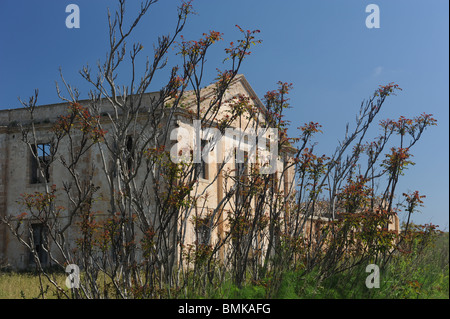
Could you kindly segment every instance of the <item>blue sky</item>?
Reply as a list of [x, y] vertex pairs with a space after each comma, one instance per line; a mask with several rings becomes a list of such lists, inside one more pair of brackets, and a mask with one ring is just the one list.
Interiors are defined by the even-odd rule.
[[[445, 0], [343, 0], [291, 1], [241, 0], [194, 0], [193, 5], [198, 14], [191, 17], [183, 33], [187, 39], [197, 39], [208, 30], [224, 32], [224, 41], [210, 52], [206, 85], [213, 79], [217, 67], [223, 69], [224, 45], [239, 38], [236, 23], [245, 29], [260, 29], [262, 42], [245, 62], [241, 70], [261, 99], [266, 91], [276, 88], [277, 81], [293, 82], [294, 88], [290, 96], [292, 109], [287, 113], [293, 128], [310, 121], [319, 122], [323, 127], [323, 134], [317, 137], [319, 151], [329, 154], [333, 152], [337, 141], [344, 136], [346, 122], [352, 125], [362, 100], [368, 98], [378, 86], [394, 81], [404, 90], [387, 100], [378, 119], [389, 118], [396, 119], [401, 115], [411, 117], [424, 113], [432, 113], [439, 124], [426, 131], [421, 141], [411, 150], [416, 163], [399, 182], [399, 192], [418, 190], [426, 196], [425, 205], [413, 218], [414, 222], [439, 224], [440, 228], [448, 230], [449, 210], [449, 41], [449, 2]], [[59, 81], [58, 69], [61, 65], [66, 80], [78, 88], [84, 98], [90, 88], [78, 74], [78, 69], [87, 64], [95, 68], [96, 61], [105, 57], [107, 42], [106, 8], [116, 9], [116, 1], [58, 0], [35, 1], [1, 0], [0, 8], [0, 109], [19, 107], [18, 96], [25, 100], [39, 87], [39, 104], [59, 103], [55, 88], [55, 81]], [[153, 6], [136, 30], [133, 40], [142, 42], [145, 54], [152, 55], [152, 45], [159, 35], [173, 32], [178, 1], [163, 0]], [[365, 8], [372, 2], [380, 7], [380, 29], [368, 29], [365, 24], [366, 16]], [[80, 29], [69, 29], [65, 27], [66, 6], [73, 3], [80, 7]], [[168, 79], [164, 71], [151, 89], [156, 90]], [[128, 14], [136, 12], [137, 0], [128, 6]]]

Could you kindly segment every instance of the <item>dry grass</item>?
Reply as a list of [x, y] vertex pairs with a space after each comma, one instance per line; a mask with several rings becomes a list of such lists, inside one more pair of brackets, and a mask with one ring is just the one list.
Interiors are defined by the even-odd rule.
[[[41, 297], [40, 294], [40, 288], [41, 286], [39, 278], [36, 274], [30, 273], [0, 272], [0, 299], [20, 299], [24, 298], [28, 299]], [[54, 291], [54, 287], [50, 284], [46, 278], [42, 278], [42, 285], [47, 292], [44, 298], [56, 298]], [[59, 282], [64, 283], [65, 277], [62, 275], [56, 275], [55, 279]]]

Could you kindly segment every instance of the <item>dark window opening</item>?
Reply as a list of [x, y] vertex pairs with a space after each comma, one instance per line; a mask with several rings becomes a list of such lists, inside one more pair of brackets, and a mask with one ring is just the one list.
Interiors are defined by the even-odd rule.
[[210, 222], [210, 218], [206, 217], [207, 218], [203, 218], [199, 219], [198, 223], [196, 226], [197, 245], [207, 245], [209, 244], [210, 232], [210, 228], [209, 224]]
[[238, 153], [236, 150], [235, 155], [235, 175], [238, 181], [242, 184], [248, 178], [249, 172], [249, 161], [248, 152], [244, 151], [243, 154], [243, 158], [239, 159], [238, 157]]
[[126, 160], [127, 170], [129, 171], [133, 170], [132, 169], [134, 158], [134, 154], [133, 139], [131, 136], [127, 136], [126, 145], [127, 154], [126, 155]]
[[238, 156], [238, 152], [236, 149], [235, 156], [235, 174], [237, 186], [236, 189], [236, 205], [242, 204], [244, 199], [245, 193], [247, 189], [246, 185], [248, 178], [249, 173], [248, 170], [249, 161], [248, 160], [248, 152], [243, 152], [243, 158], [239, 159]]
[[31, 183], [34, 184], [49, 182], [50, 178], [50, 169], [51, 147], [51, 143], [42, 143], [40, 144], [32, 145], [32, 152], [33, 152], [31, 160]]
[[[209, 141], [203, 140], [201, 142], [201, 162], [200, 173], [200, 177], [203, 179], [207, 179], [209, 178], [208, 165], [204, 159], [203, 158], [203, 153], [205, 149], [205, 147], [208, 142]], [[207, 151], [209, 151], [208, 149]]]
[[[43, 267], [48, 265], [48, 255], [47, 251], [48, 247], [47, 242], [47, 231], [46, 227], [42, 224], [32, 224], [32, 236], [34, 251], [39, 260], [40, 263]], [[35, 265], [35, 256], [32, 251], [30, 254], [30, 263]]]

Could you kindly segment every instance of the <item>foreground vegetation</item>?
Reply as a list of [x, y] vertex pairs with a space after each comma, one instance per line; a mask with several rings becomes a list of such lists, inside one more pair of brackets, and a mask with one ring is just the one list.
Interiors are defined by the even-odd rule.
[[[370, 298], [393, 299], [415, 298], [426, 299], [449, 299], [449, 232], [438, 235], [432, 242], [428, 242], [424, 247], [417, 246], [411, 251], [396, 254], [380, 272], [380, 288], [367, 289], [365, 282], [369, 274], [366, 270], [366, 265], [360, 265], [352, 269], [335, 274], [327, 278], [322, 278], [316, 270], [305, 274], [305, 271], [289, 272], [282, 275], [281, 282], [276, 292], [272, 293], [271, 297], [283, 299], [289, 298], [300, 299], [320, 299], [324, 298], [331, 299], [366, 299]], [[271, 278], [267, 279], [258, 283], [250, 283], [240, 289], [231, 284], [224, 286], [209, 297], [226, 298], [267, 298], [271, 293], [269, 287], [273, 286]]]
[[[279, 81], [277, 89], [268, 91], [260, 102], [250, 91], [232, 95], [238, 82], [246, 80], [240, 75], [240, 65], [260, 43], [259, 30], [246, 30], [236, 25], [239, 38], [224, 47], [224, 62], [212, 84], [206, 81], [205, 64], [211, 48], [224, 40], [220, 32], [210, 31], [197, 40], [188, 41], [182, 34], [184, 25], [193, 12], [191, 1], [181, 1], [173, 34], [160, 37], [144, 68], [136, 64], [144, 47], [137, 41], [130, 48], [130, 34], [156, 1], [143, 2], [130, 26], [125, 23], [125, 1], [121, 0], [114, 15], [108, 15], [109, 41], [105, 62], [99, 62], [97, 72], [86, 65], [79, 73], [91, 86], [89, 100], [79, 101], [79, 91], [61, 77], [66, 93], [57, 88], [58, 97], [67, 104], [67, 113], [60, 114], [44, 137], [36, 114], [38, 91], [26, 102], [21, 101], [30, 116], [18, 126], [24, 147], [29, 150], [42, 186], [38, 192], [19, 194], [18, 209], [0, 220], [30, 255], [37, 267], [38, 276], [7, 274], [2, 277], [0, 291], [7, 297], [159, 299], [164, 298], [315, 298], [434, 297], [442, 291], [448, 295], [448, 260], [439, 262], [431, 245], [438, 233], [433, 225], [415, 226], [408, 222], [422, 204], [425, 196], [416, 191], [400, 194], [397, 185], [408, 168], [414, 164], [412, 150], [427, 129], [438, 124], [431, 114], [424, 113], [410, 118], [400, 116], [397, 120], [384, 117], [384, 101], [402, 90], [396, 83], [381, 85], [361, 105], [353, 123], [348, 123], [334, 150], [327, 154], [317, 153], [315, 135], [323, 133], [319, 122], [291, 123], [284, 116], [290, 105], [288, 95], [294, 85]], [[177, 130], [178, 116], [186, 117], [186, 125], [200, 134], [185, 147], [173, 141], [185, 134]], [[381, 270], [381, 287], [369, 290], [365, 285], [365, 265], [376, 264]], [[152, 82], [166, 65], [171, 68], [169, 81], [151, 98], [146, 92], [156, 84]], [[82, 270], [77, 287], [68, 291], [63, 272], [67, 267]], [[122, 80], [122, 62], [130, 66], [131, 84]], [[399, 212], [408, 220], [400, 234], [396, 231]], [[234, 143], [230, 150], [222, 138], [232, 131]], [[48, 178], [53, 165], [61, 168], [61, 174]], [[47, 264], [57, 268], [60, 273], [48, 271]], [[208, 164], [217, 167], [209, 173]], [[38, 144], [43, 138], [51, 143]], [[217, 189], [218, 200], [212, 200]]]
[[[396, 255], [380, 273], [380, 288], [368, 289], [365, 284], [366, 279], [369, 274], [365, 271], [366, 265], [361, 265], [351, 270], [336, 274], [320, 281], [315, 271], [305, 275], [300, 272], [291, 272], [284, 275], [279, 289], [274, 298], [304, 298], [308, 299], [321, 298], [351, 298], [364, 299], [368, 298], [399, 299], [407, 298], [434, 299], [449, 299], [449, 236], [448, 232], [442, 234], [431, 244], [421, 251], [418, 247], [412, 253]], [[249, 285], [240, 290], [233, 288], [229, 289], [232, 298], [263, 298], [267, 296], [267, 290], [262, 285]]]
[[[380, 298], [391, 299], [415, 298], [426, 299], [449, 299], [449, 232], [438, 234], [432, 242], [428, 242], [425, 247], [415, 246], [412, 251], [397, 254], [380, 273], [380, 288], [368, 289], [365, 284], [366, 279], [369, 274], [365, 272], [365, 265], [358, 266], [350, 270], [338, 273], [326, 278], [320, 278], [320, 274], [316, 270], [308, 273], [301, 271], [283, 273], [280, 283], [275, 292], [273, 278], [269, 276], [264, 280], [257, 282], [250, 282], [238, 289], [230, 277], [219, 287], [209, 287], [204, 291], [180, 291], [172, 297], [189, 298], [254, 299], [270, 297], [284, 299], [321, 299], [325, 298], [352, 299]], [[0, 274], [0, 299], [37, 298], [57, 298], [61, 296], [47, 280], [33, 273], [20, 273], [3, 270]], [[65, 274], [55, 272], [51, 277], [64, 287]], [[41, 284], [45, 293], [41, 294]]]

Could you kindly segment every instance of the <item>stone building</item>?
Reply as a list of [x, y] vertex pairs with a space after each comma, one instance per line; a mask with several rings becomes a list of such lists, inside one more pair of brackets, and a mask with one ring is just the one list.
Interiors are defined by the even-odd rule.
[[[29, 109], [24, 108], [0, 110], [0, 217], [19, 216], [25, 207], [19, 202], [22, 194], [45, 193], [52, 184], [59, 189], [64, 188], [64, 182], [71, 178], [62, 160], [57, 160], [46, 166], [46, 161], [50, 156], [52, 145], [53, 129], [60, 116], [67, 114], [69, 103], [37, 106], [33, 112], [34, 131], [28, 133], [35, 136], [36, 140], [29, 144], [24, 142], [23, 127], [29, 127], [31, 122]], [[205, 163], [202, 159], [202, 170], [195, 189], [196, 193], [203, 193], [207, 188], [208, 198], [202, 203], [200, 211], [216, 208], [233, 185], [223, 175], [218, 173], [220, 163]], [[81, 175], [91, 176], [91, 182], [99, 187], [99, 195], [95, 205], [95, 210], [104, 210], [108, 205], [107, 179], [102, 172], [102, 165], [109, 167], [115, 163], [104, 163], [103, 153], [93, 146], [81, 157], [78, 170]], [[0, 224], [0, 261], [18, 268], [26, 268], [34, 262], [29, 252], [11, 233], [6, 224]], [[195, 139], [195, 126], [189, 111], [192, 95], [188, 92], [183, 100], [182, 106], [173, 113], [168, 125], [172, 127], [171, 131], [183, 129], [171, 137], [173, 141], [181, 151], [184, 134], [190, 134], [190, 138]], [[222, 99], [228, 101], [237, 96], [257, 96], [243, 75], [238, 75]], [[32, 228], [34, 244], [43, 265], [49, 262], [47, 255], [41, 248], [45, 230], [40, 223], [33, 223]], [[112, 129], [108, 121], [107, 113], [115, 112], [106, 103], [102, 107], [102, 120], [105, 130]], [[238, 165], [234, 157], [223, 163], [222, 170], [233, 171]], [[192, 227], [187, 227], [185, 233], [187, 242], [194, 242], [198, 236]], [[147, 93], [140, 104], [153, 104], [159, 93]], [[58, 152], [62, 149], [69, 149], [69, 143], [78, 143], [81, 137], [73, 136], [74, 141], [61, 140]], [[212, 88], [204, 88], [202, 105], [208, 103], [212, 96]], [[242, 132], [249, 128], [248, 120], [241, 118], [232, 124], [242, 127]], [[62, 196], [54, 203], [68, 208], [71, 204], [67, 197]], [[257, 108], [265, 108], [258, 98], [253, 98], [250, 103]], [[248, 137], [253, 135], [246, 135], [244, 140], [238, 142], [249, 146]], [[279, 156], [274, 165], [283, 165], [283, 159]], [[223, 232], [224, 223], [214, 232]], [[89, 101], [79, 101], [80, 105], [87, 105]], [[225, 104], [221, 112], [226, 113], [228, 108]], [[250, 146], [242, 154], [247, 156]], [[203, 130], [204, 137], [209, 133]], [[132, 133], [127, 139], [133, 139]]]
[[[21, 195], [46, 191], [45, 186], [54, 185], [59, 189], [64, 188], [64, 182], [70, 178], [67, 169], [61, 160], [45, 165], [46, 159], [51, 153], [52, 129], [60, 116], [67, 114], [68, 103], [37, 106], [33, 113], [36, 140], [31, 146], [23, 142], [23, 127], [30, 123], [30, 112], [24, 108], [0, 110], [0, 217], [18, 216], [24, 211], [19, 201]], [[199, 207], [200, 212], [217, 208], [226, 195], [234, 186], [222, 172], [237, 172], [242, 168], [234, 157], [225, 162], [220, 173], [218, 163], [206, 163], [202, 160], [202, 170], [194, 191], [201, 194], [207, 191], [208, 195]], [[90, 181], [99, 188], [94, 209], [99, 211], [106, 210], [108, 206], [108, 181], [102, 171], [105, 167], [109, 168], [114, 164], [105, 159], [101, 149], [93, 146], [81, 157], [78, 169], [81, 175], [90, 176]], [[28, 251], [11, 233], [6, 224], [0, 224], [0, 261], [16, 268], [26, 268], [33, 264], [33, 259]], [[188, 134], [191, 139], [195, 139], [195, 126], [189, 111], [193, 96], [188, 93], [183, 103], [187, 106], [176, 109], [168, 124], [172, 131], [179, 129], [172, 137], [172, 145], [178, 141], [177, 153], [183, 149], [182, 141]], [[255, 108], [261, 110], [259, 121], [264, 122], [263, 105], [243, 75], [238, 75], [222, 99], [228, 101], [239, 96], [254, 97], [249, 101]], [[289, 161], [289, 157], [294, 150], [289, 147], [277, 153], [276, 161], [270, 163], [278, 178], [283, 180], [280, 192], [293, 188], [294, 173], [292, 169], [288, 170], [281, 177], [280, 173]], [[33, 223], [32, 228], [34, 244], [42, 264], [46, 264], [50, 262], [46, 252], [42, 250], [42, 238], [45, 231], [40, 223]], [[241, 116], [232, 124], [242, 132], [246, 132], [249, 127], [255, 127], [255, 119], [248, 119]], [[199, 240], [199, 233], [189, 224], [184, 233], [188, 244]], [[113, 111], [106, 103], [101, 110], [101, 120], [107, 130], [112, 130], [107, 115]], [[222, 212], [220, 216], [221, 221], [210, 238], [220, 238], [227, 227]], [[157, 93], [147, 93], [141, 103], [151, 105], [157, 98]], [[211, 87], [204, 89], [202, 103], [206, 105], [213, 95]], [[251, 135], [243, 135], [241, 142], [247, 146], [245, 156], [252, 147]], [[59, 150], [68, 149], [70, 143], [78, 143], [75, 135], [74, 141], [62, 140]], [[68, 208], [71, 204], [69, 197], [62, 197], [57, 204]], [[398, 231], [398, 219], [389, 227]], [[222, 115], [227, 114], [227, 104], [222, 109]], [[130, 134], [126, 143], [133, 140], [134, 135]], [[268, 144], [274, 139], [270, 135], [267, 139]], [[225, 206], [220, 209], [226, 212], [230, 207]], [[75, 238], [76, 234], [71, 233], [68, 238]], [[235, 196], [233, 201], [238, 201], [240, 196]], [[89, 101], [80, 101], [81, 106]], [[206, 133], [202, 138], [207, 141]], [[45, 170], [39, 169], [44, 164]], [[327, 222], [328, 218], [320, 218]], [[148, 192], [147, 197], [153, 197]], [[233, 205], [232, 201], [226, 205]]]

